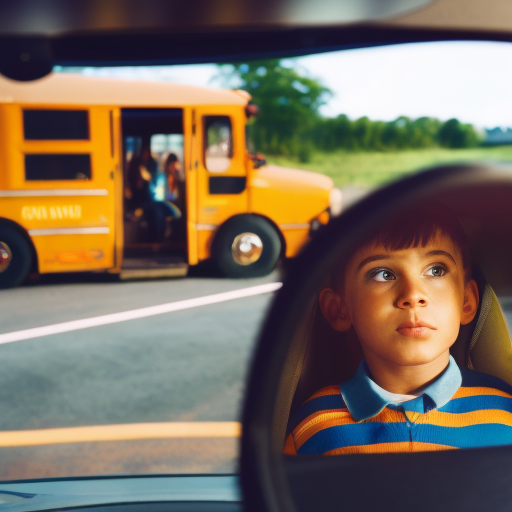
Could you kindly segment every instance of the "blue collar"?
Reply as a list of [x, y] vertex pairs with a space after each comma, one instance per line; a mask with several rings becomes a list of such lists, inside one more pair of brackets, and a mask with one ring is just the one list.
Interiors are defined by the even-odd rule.
[[391, 394], [379, 386], [371, 379], [368, 367], [365, 361], [361, 363], [354, 377], [340, 386], [341, 395], [353, 418], [358, 422], [374, 417], [382, 411], [388, 405], [392, 408], [402, 407], [406, 410], [425, 413], [432, 409], [444, 406], [454, 395], [462, 383], [461, 372], [454, 359], [450, 356], [449, 364], [445, 370], [431, 383], [423, 390], [423, 394], [419, 397], [403, 403], [399, 406], [390, 405]]

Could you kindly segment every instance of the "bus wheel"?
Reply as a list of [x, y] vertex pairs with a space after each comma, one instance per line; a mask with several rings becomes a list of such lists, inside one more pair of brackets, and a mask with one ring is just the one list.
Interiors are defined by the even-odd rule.
[[0, 226], [0, 289], [10, 288], [18, 286], [26, 277], [31, 267], [32, 259], [30, 247], [24, 236], [9, 226]]
[[218, 269], [224, 276], [234, 278], [260, 277], [268, 274], [275, 268], [281, 252], [281, 240], [275, 229], [265, 220], [259, 217], [246, 215], [232, 218], [220, 227], [215, 237], [212, 247], [212, 257]]

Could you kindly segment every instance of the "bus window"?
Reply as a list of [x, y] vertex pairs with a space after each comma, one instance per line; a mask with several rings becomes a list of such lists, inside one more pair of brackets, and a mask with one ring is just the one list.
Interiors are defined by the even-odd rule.
[[[161, 201], [165, 200], [167, 196], [166, 191], [168, 187], [168, 182], [166, 174], [166, 162], [171, 152], [177, 157], [181, 170], [183, 163], [183, 142], [184, 138], [182, 134], [156, 134], [151, 136], [150, 143], [150, 149], [153, 156], [157, 161], [159, 165], [159, 171], [156, 178], [153, 190], [154, 200]], [[179, 195], [175, 194], [177, 200]], [[183, 197], [178, 198], [183, 200]]]
[[89, 123], [87, 110], [44, 110], [28, 109], [23, 111], [23, 118], [24, 136], [25, 140], [89, 140]]
[[233, 153], [232, 142], [232, 131], [230, 118], [227, 116], [209, 116], [205, 118], [205, 166], [208, 171], [214, 173], [227, 171], [230, 166]]
[[142, 137], [137, 137], [129, 136], [125, 138], [125, 161], [128, 162], [132, 159], [134, 155], [139, 153], [141, 149], [142, 145]]
[[91, 179], [91, 161], [90, 154], [27, 154], [25, 157], [25, 178], [27, 181], [52, 180], [86, 180]]

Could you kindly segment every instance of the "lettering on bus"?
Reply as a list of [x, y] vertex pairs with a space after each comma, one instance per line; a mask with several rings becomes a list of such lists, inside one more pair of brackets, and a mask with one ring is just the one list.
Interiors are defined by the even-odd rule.
[[62, 205], [60, 206], [23, 206], [21, 212], [22, 219], [31, 221], [34, 220], [57, 220], [78, 219], [82, 219], [82, 214], [81, 205]]

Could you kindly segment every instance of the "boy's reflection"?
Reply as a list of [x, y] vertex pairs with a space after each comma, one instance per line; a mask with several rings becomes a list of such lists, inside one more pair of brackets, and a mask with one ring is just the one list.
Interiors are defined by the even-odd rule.
[[301, 406], [292, 419], [292, 431], [286, 441], [285, 454], [318, 454], [375, 453], [440, 450], [512, 444], [512, 387], [498, 378], [458, 367], [449, 350], [456, 340], [461, 326], [470, 323], [476, 315], [479, 300], [478, 287], [472, 276], [468, 243], [456, 216], [438, 204], [409, 211], [383, 225], [334, 272], [331, 287], [320, 291], [319, 302], [322, 313], [333, 329], [342, 332], [354, 329], [365, 357], [353, 378], [345, 383], [320, 390]]

